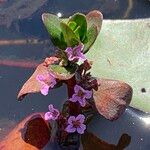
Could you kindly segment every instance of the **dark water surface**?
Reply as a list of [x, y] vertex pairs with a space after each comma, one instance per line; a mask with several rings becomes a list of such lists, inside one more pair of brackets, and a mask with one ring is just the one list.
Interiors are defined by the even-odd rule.
[[[41, 14], [44, 12], [48, 12], [56, 14], [61, 13], [63, 17], [67, 17], [78, 11], [86, 14], [89, 10], [97, 9], [102, 11], [105, 19], [127, 19], [150, 18], [150, 0], [85, 0], [87, 1], [79, 0], [45, 0], [42, 2], [39, 0], [33, 2], [32, 0], [7, 0], [3, 2], [0, 1], [0, 86], [0, 139], [12, 128], [13, 128], [15, 124], [26, 116], [34, 112], [47, 111], [47, 106], [52, 102], [57, 108], [61, 108], [62, 104], [66, 97], [66, 87], [64, 86], [56, 90], [52, 90], [49, 95], [45, 97], [40, 94], [33, 94], [26, 97], [24, 101], [20, 102], [17, 101], [16, 97], [19, 90], [23, 84], [33, 72], [35, 68], [32, 62], [41, 62], [46, 57], [50, 55], [54, 52], [54, 48], [50, 41], [47, 33], [41, 21]], [[102, 117], [96, 117], [89, 126], [94, 133], [102, 139], [110, 143], [117, 144], [119, 137], [124, 133], [131, 135], [131, 143], [127, 149], [128, 150], [150, 150], [150, 115], [129, 107], [121, 118], [114, 122], [110, 122]], [[3, 40], [23, 40], [24, 44], [4, 44]], [[56, 147], [48, 146], [43, 150], [56, 149]], [[27, 60], [31, 62], [29, 65], [24, 64]], [[25, 1], [28, 1], [31, 6], [26, 5]], [[32, 5], [36, 6], [33, 9]], [[26, 40], [28, 39], [35, 39], [33, 40]]]

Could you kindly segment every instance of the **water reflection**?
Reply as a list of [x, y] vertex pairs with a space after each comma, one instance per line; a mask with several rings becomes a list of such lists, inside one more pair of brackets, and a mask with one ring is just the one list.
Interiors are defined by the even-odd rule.
[[59, 11], [56, 15], [60, 18], [63, 17], [63, 14], [60, 12]]
[[143, 120], [145, 124], [150, 126], [150, 117], [144, 117], [139, 119]]
[[[150, 114], [149, 113], [141, 114], [143, 113], [137, 114], [137, 112], [135, 111], [133, 111], [129, 109], [127, 109], [128, 113], [133, 117], [135, 117], [141, 121], [142, 124], [143, 122], [144, 126], [148, 127], [150, 127]], [[138, 110], [137, 109], [137, 111], [138, 111]], [[149, 129], [150, 129], [150, 128], [149, 128]]]

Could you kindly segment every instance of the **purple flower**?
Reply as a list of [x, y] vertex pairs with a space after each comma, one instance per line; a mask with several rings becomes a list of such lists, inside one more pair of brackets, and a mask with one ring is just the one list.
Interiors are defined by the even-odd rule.
[[56, 83], [56, 79], [54, 77], [51, 73], [47, 73], [43, 75], [38, 75], [37, 74], [36, 79], [41, 85], [41, 89], [40, 90], [42, 94], [46, 96], [48, 94], [49, 88], [53, 88]]
[[50, 111], [46, 112], [44, 118], [45, 116], [45, 120], [57, 120], [59, 115], [60, 115], [59, 111], [58, 110], [54, 108], [52, 104], [51, 104], [48, 106], [49, 110]]
[[82, 52], [82, 51], [84, 47], [84, 45], [83, 44], [79, 44], [79, 45], [73, 48], [69, 47], [67, 47], [67, 49], [65, 51], [67, 54], [69, 61], [76, 61], [80, 60], [81, 61], [85, 61], [86, 59], [86, 58]]
[[72, 133], [76, 131], [80, 134], [83, 134], [85, 129], [86, 129], [86, 125], [84, 124], [83, 124], [85, 120], [85, 116], [81, 114], [80, 113], [77, 117], [73, 116], [70, 116], [68, 119], [68, 125], [65, 130], [69, 133]]
[[74, 90], [75, 93], [72, 95], [72, 98], [68, 99], [73, 102], [77, 102], [78, 101], [83, 108], [86, 104], [86, 99], [90, 99], [92, 96], [92, 91], [86, 90], [84, 90], [81, 86], [77, 85], [75, 85]]

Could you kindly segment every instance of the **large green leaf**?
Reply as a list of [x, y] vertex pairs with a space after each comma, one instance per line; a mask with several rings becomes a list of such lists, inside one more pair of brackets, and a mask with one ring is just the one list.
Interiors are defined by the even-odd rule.
[[66, 47], [66, 43], [65, 43], [63, 35], [61, 30], [60, 23], [60, 19], [55, 15], [47, 13], [43, 13], [45, 14], [42, 14], [42, 19], [45, 26], [48, 32], [51, 36], [52, 41], [54, 45], [62, 49], [65, 49]]
[[[94, 61], [92, 69], [92, 73], [94, 76], [106, 78], [113, 79], [121, 80], [131, 85], [133, 89], [133, 98], [130, 105], [144, 111], [150, 112], [150, 39], [149, 41], [150, 33], [150, 19], [145, 19], [143, 20], [116, 20], [112, 21], [108, 20], [103, 22], [101, 33], [98, 37], [90, 52], [86, 55], [89, 59]], [[143, 93], [141, 90], [143, 88], [146, 90]]]

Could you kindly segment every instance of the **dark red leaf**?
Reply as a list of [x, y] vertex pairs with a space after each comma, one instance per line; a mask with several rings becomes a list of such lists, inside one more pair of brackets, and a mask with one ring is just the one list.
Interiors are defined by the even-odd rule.
[[132, 96], [132, 88], [127, 84], [123, 82], [115, 80], [103, 79], [98, 79], [98, 90], [96, 91], [94, 91], [94, 99], [96, 107], [98, 111], [98, 112], [106, 118], [110, 120], [114, 120], [120, 117], [120, 116], [125, 110], [126, 106], [128, 106], [131, 100]]
[[0, 143], [0, 150], [39, 150], [43, 148], [48, 142], [50, 138], [51, 128], [43, 118], [43, 113], [36, 113], [29, 116], [19, 123]]

